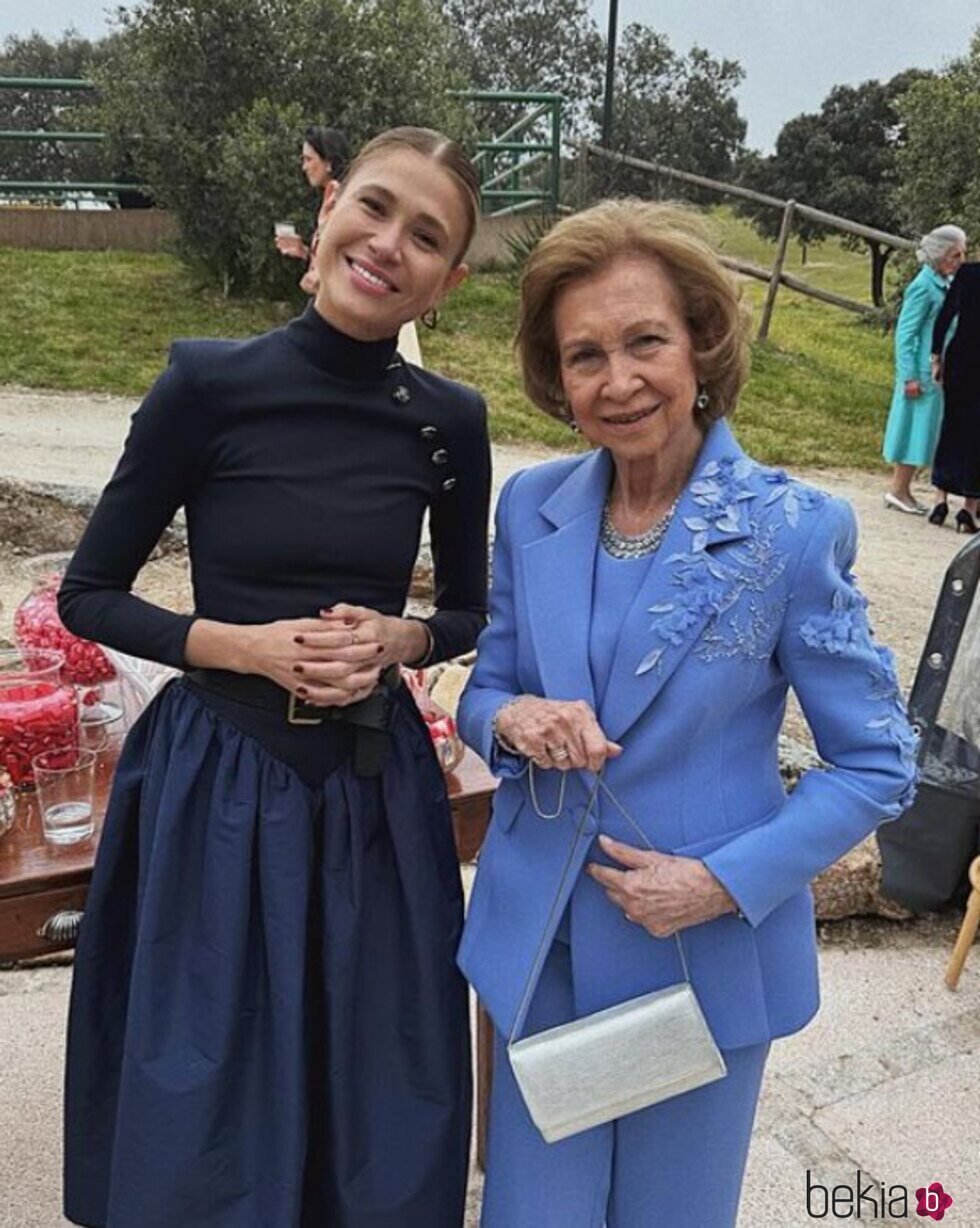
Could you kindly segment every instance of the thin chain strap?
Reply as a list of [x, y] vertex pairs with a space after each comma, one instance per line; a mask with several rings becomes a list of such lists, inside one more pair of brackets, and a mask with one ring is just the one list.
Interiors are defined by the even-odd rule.
[[[608, 798], [639, 836], [647, 849], [654, 852], [658, 851], [649, 840], [645, 833], [601, 778], [601, 773], [596, 779], [598, 785]], [[685, 981], [689, 981], [690, 977], [686, 956], [678, 933], [674, 933], [683, 969]]]
[[[636, 832], [649, 851], [657, 851], [641, 828], [605, 783], [600, 769], [594, 776], [583, 816], [576, 828], [536, 953], [529, 972], [509, 1036], [508, 1044], [513, 1044], [523, 1025], [549, 948], [548, 935], [560, 903], [564, 886], [573, 864], [576, 850], [595, 805], [600, 788]], [[533, 782], [534, 764], [529, 764], [529, 786], [533, 808], [540, 818], [550, 820], [558, 818], [563, 808], [567, 773], [562, 773], [559, 793], [558, 810], [553, 814], [543, 814], [539, 808]], [[679, 933], [675, 932], [674, 936], [682, 967], [684, 981], [690, 983], [690, 974], [686, 956]]]
[[[595, 778], [582, 819], [578, 825], [559, 879], [558, 884], [537, 950], [528, 975], [509, 1037], [508, 1044], [513, 1044], [523, 1024], [549, 948], [548, 935], [560, 903], [563, 889], [573, 863], [576, 849], [596, 801], [600, 783], [601, 771]], [[563, 783], [566, 773], [562, 773]]]
[[533, 760], [529, 760], [528, 773], [529, 792], [533, 808], [539, 818], [549, 821], [559, 818], [564, 807], [567, 778], [567, 772], [560, 773], [560, 778], [557, 803], [557, 807], [553, 813], [545, 813], [540, 806], [537, 794], [535, 780], [535, 765]]

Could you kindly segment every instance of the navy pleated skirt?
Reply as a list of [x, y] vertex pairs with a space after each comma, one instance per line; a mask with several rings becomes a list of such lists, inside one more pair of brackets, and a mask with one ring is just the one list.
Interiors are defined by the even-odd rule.
[[462, 899], [444, 783], [425, 729], [409, 697], [401, 695], [383, 776], [358, 778], [346, 759], [313, 786], [182, 681], [165, 690], [132, 730], [119, 763], [76, 954], [69, 1026], [66, 1096], [65, 1210], [77, 1224], [113, 1228], [459, 1228], [463, 1219], [470, 1121], [470, 1076], [466, 989], [453, 961], [462, 920]]

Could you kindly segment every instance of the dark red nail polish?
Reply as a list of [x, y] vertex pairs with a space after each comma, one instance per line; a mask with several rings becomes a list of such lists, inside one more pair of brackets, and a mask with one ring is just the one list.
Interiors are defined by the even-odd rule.
[[301, 645], [305, 643], [305, 637], [299, 634], [294, 636], [294, 643]]
[[333, 607], [320, 608], [320, 614], [331, 614], [333, 611]]
[[305, 698], [308, 694], [308, 689], [304, 686], [298, 687], [296, 692], [297, 696], [301, 698]]
[[301, 664], [297, 664], [293, 666], [293, 672], [297, 674], [304, 674], [304, 668]]
[[355, 619], [349, 616], [345, 616], [343, 620], [345, 626], [351, 626], [355, 625]]
[[377, 653], [381, 655], [384, 651], [384, 646], [380, 644], [377, 648]]

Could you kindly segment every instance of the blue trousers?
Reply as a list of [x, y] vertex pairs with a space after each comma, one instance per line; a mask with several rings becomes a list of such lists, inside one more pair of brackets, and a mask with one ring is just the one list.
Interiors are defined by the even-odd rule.
[[[718, 1081], [557, 1143], [546, 1144], [530, 1119], [508, 1062], [505, 1038], [495, 1037], [494, 1068], [482, 1228], [659, 1228], [733, 1228], [765, 1062], [769, 1051], [768, 1043], [723, 1052], [729, 1075]], [[525, 1035], [574, 1018], [570, 952], [568, 946], [556, 940], [547, 959], [528, 1016]]]

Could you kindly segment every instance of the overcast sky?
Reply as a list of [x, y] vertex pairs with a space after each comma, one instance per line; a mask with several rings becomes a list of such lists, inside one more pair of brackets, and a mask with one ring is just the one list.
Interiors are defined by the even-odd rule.
[[[945, 0], [934, 7], [916, 0], [620, 0], [620, 25], [640, 19], [666, 34], [677, 51], [686, 52], [695, 41], [716, 55], [738, 59], [747, 73], [739, 94], [741, 111], [748, 121], [748, 143], [768, 151], [784, 121], [804, 111], [816, 110], [831, 86], [874, 78], [885, 79], [908, 67], [937, 68], [946, 60], [965, 51], [972, 31], [980, 24], [979, 0]], [[36, 29], [51, 37], [71, 24], [91, 38], [107, 31], [105, 0], [0, 0], [0, 38]], [[608, 19], [608, 0], [591, 0], [595, 18], [604, 32]]]

